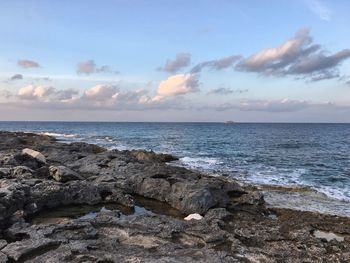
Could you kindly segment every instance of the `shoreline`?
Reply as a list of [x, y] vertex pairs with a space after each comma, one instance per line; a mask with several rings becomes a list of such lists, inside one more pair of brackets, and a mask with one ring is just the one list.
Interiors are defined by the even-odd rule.
[[[214, 173], [203, 168], [199, 167], [194, 167], [189, 164], [180, 161], [181, 159], [189, 157], [182, 157], [174, 162], [168, 164], [178, 167], [181, 167], [215, 177], [226, 177], [235, 181], [246, 187], [251, 187], [256, 188], [264, 192], [268, 192], [269, 197], [267, 201], [270, 202], [270, 207], [293, 209], [303, 211], [318, 212], [324, 214], [341, 216], [350, 217], [350, 208], [348, 208], [350, 201], [339, 199], [314, 188], [313, 186], [299, 184], [291, 185], [259, 183], [238, 178], [233, 175], [225, 176], [226, 172], [220, 173]], [[51, 132], [34, 132], [35, 134], [53, 136], [60, 142], [66, 143], [79, 142], [92, 143], [83, 138], [80, 140], [73, 140], [80, 137], [76, 134], [63, 134]], [[122, 146], [120, 150], [148, 150], [141, 148], [129, 148]], [[278, 198], [280, 195], [283, 199], [284, 203], [289, 202], [289, 204], [284, 205], [278, 204]], [[304, 197], [309, 201], [303, 205], [299, 200]], [[173, 154], [170, 152], [166, 152], [156, 151], [157, 154]], [[292, 192], [298, 192], [300, 196], [294, 195], [287, 195]], [[310, 199], [310, 193], [314, 193], [314, 199]], [[325, 209], [317, 209], [324, 204]], [[108, 148], [108, 150], [116, 150], [117, 148]], [[272, 195], [277, 192], [277, 197]], [[95, 142], [94, 144], [104, 147]], [[286, 197], [280, 194], [285, 193]]]
[[[255, 187], [241, 185], [234, 180], [223, 177], [212, 177], [199, 172], [166, 164], [177, 158], [167, 154], [158, 154], [142, 150], [108, 151], [100, 146], [79, 142], [68, 144], [59, 142], [53, 137], [31, 133], [0, 132], [0, 262], [77, 262], [83, 259], [90, 262], [99, 262], [103, 260], [111, 262], [197, 262], [293, 262], [300, 260], [344, 260], [350, 260], [350, 218], [281, 208], [269, 207], [265, 202], [263, 194]], [[199, 220], [183, 220], [189, 215]]]

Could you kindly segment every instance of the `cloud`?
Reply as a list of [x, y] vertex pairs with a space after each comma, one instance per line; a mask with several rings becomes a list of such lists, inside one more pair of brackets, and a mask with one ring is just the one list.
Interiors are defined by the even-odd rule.
[[63, 101], [71, 100], [74, 96], [78, 95], [80, 93], [76, 90], [72, 89], [67, 89], [63, 90], [59, 90], [55, 91], [54, 96], [56, 100]]
[[307, 4], [310, 10], [315, 14], [322, 20], [326, 21], [330, 21], [331, 19], [331, 11], [324, 3], [319, 0], [306, 0]]
[[52, 87], [40, 86], [29, 85], [19, 89], [17, 95], [20, 99], [29, 100], [34, 100], [47, 97], [48, 96], [54, 92], [54, 90]]
[[170, 97], [187, 94], [188, 93], [195, 92], [199, 90], [198, 88], [199, 84], [198, 82], [197, 75], [193, 74], [179, 74], [171, 76], [168, 79], [161, 81], [158, 88], [156, 97], [153, 99], [158, 100], [160, 100], [166, 97]]
[[350, 57], [350, 49], [345, 49], [332, 55], [327, 56], [320, 52], [321, 53], [312, 54], [308, 56], [304, 56], [291, 65], [287, 72], [290, 74], [307, 74], [317, 72], [323, 73], [323, 70], [325, 70], [336, 67], [340, 63]]
[[14, 95], [12, 93], [6, 90], [0, 90], [0, 97], [2, 97], [6, 99], [8, 99], [12, 97]]
[[79, 74], [84, 74], [89, 75], [95, 73], [110, 73], [117, 74], [120, 72], [112, 70], [109, 66], [105, 65], [100, 67], [97, 67], [96, 62], [95, 64], [94, 60], [87, 60], [85, 61], [79, 62], [76, 66], [76, 72]]
[[36, 62], [31, 60], [26, 60], [26, 59], [24, 60], [19, 60], [17, 61], [17, 65], [23, 68], [29, 69], [30, 68], [37, 68], [41, 66]]
[[287, 66], [296, 61], [299, 57], [316, 50], [320, 47], [317, 46], [305, 47], [311, 44], [312, 40], [309, 34], [309, 29], [303, 29], [298, 31], [294, 38], [288, 40], [282, 44], [276, 47], [264, 49], [239, 62], [236, 68], [243, 71], [264, 73], [266, 74], [275, 73], [283, 69]]
[[330, 72], [326, 71], [316, 76], [312, 77], [311, 77], [310, 81], [313, 82], [325, 80], [337, 78], [341, 77], [339, 73]]
[[112, 96], [116, 94], [119, 90], [116, 86], [110, 85], [97, 85], [89, 89], [84, 92], [84, 98], [94, 100], [100, 100], [98, 101], [105, 100], [111, 98], [112, 98]]
[[4, 97], [10, 100], [0, 103], [1, 105], [22, 108], [50, 110], [66, 110], [121, 111], [167, 110], [210, 110], [223, 111], [232, 110], [266, 112], [293, 112], [300, 111], [306, 108], [344, 110], [349, 110], [350, 106], [340, 106], [333, 103], [313, 103], [303, 100], [284, 99], [278, 100], [240, 100], [218, 105], [206, 105], [194, 104], [183, 97], [172, 93], [165, 99], [155, 99], [158, 95], [154, 96], [150, 95], [146, 89], [130, 90], [126, 90], [116, 86], [100, 84], [92, 87], [81, 93], [74, 89], [58, 90], [52, 87], [28, 85], [22, 88], [14, 95], [9, 92], [0, 93]]
[[216, 89], [210, 90], [207, 94], [211, 95], [209, 94], [220, 95], [227, 95], [237, 93], [241, 94], [242, 93], [248, 92], [248, 89], [233, 89], [224, 87], [220, 87]]
[[179, 70], [188, 66], [191, 62], [191, 54], [187, 53], [179, 53], [175, 56], [177, 57], [173, 60], [167, 60], [166, 64], [158, 69], [159, 70], [165, 71], [171, 73], [175, 73], [179, 71]]
[[17, 74], [13, 75], [13, 76], [9, 78], [9, 81], [22, 80], [23, 79], [23, 75], [21, 74]]
[[33, 85], [29, 85], [19, 89], [16, 95], [16, 97], [20, 99], [20, 100], [33, 101], [44, 101], [48, 102], [57, 101], [63, 101], [72, 99], [75, 94], [76, 96], [79, 92], [76, 90], [72, 89], [60, 90], [56, 90], [55, 88], [48, 86], [43, 86], [39, 85], [37, 86]]
[[282, 100], [246, 100], [236, 103], [228, 103], [220, 105], [215, 107], [216, 110], [221, 111], [233, 109], [237, 109], [243, 111], [251, 111], [274, 112], [293, 112], [301, 110], [311, 106], [309, 102], [302, 100], [280, 99]]
[[198, 64], [191, 69], [191, 73], [197, 73], [201, 72], [204, 68], [209, 68], [215, 70], [222, 70], [233, 66], [241, 57], [242, 56], [237, 55], [234, 55], [230, 56], [215, 60], [213, 60], [202, 62]]
[[313, 43], [313, 39], [311, 38], [309, 29], [300, 29], [294, 37], [286, 41], [277, 47], [264, 49], [254, 54], [247, 58], [242, 59], [236, 66], [237, 71], [255, 72], [263, 75], [286, 76], [298, 76], [302, 78], [309, 78], [312, 80], [321, 80], [333, 78], [337, 78], [339, 76], [338, 71], [339, 71], [338, 67], [342, 62], [350, 57], [350, 49], [345, 49], [330, 55], [329, 56], [325, 50], [321, 50], [321, 46]]

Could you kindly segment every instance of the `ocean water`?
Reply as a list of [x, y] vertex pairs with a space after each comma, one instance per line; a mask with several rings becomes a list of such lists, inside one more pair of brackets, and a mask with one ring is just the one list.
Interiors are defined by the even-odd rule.
[[111, 149], [144, 149], [173, 154], [181, 159], [175, 164], [204, 171], [213, 175], [223, 174], [249, 183], [288, 186], [307, 186], [336, 200], [350, 202], [350, 124], [267, 124], [239, 123], [235, 124], [213, 123], [99, 123], [91, 122], [87, 123], [73, 122], [0, 122], [0, 130], [34, 132], [52, 135], [65, 142], [82, 141], [98, 144]]

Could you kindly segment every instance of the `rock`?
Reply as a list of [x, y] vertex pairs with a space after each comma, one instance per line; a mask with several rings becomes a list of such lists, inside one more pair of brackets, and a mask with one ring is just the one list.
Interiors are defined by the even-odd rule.
[[[255, 262], [350, 262], [350, 219], [294, 210], [269, 208], [265, 204], [262, 194], [253, 187], [241, 186], [230, 178], [214, 177], [164, 163], [174, 158], [168, 156], [144, 151], [108, 151], [100, 147], [83, 143], [65, 144], [41, 135], [4, 132], [0, 132], [0, 262], [114, 262], [206, 262], [210, 263]], [[328, 242], [315, 236], [317, 229], [330, 233], [337, 233], [344, 238], [340, 243], [333, 239]], [[31, 147], [46, 156], [47, 164], [27, 154], [18, 154], [24, 147]]]
[[49, 169], [50, 176], [54, 178], [56, 181], [61, 182], [66, 182], [74, 180], [83, 180], [83, 179], [79, 174], [67, 167], [63, 166], [50, 166]]
[[53, 240], [49, 239], [43, 238], [42, 239], [38, 239], [32, 240], [32, 239], [21, 241], [14, 242], [9, 244], [3, 249], [0, 251], [3, 253], [8, 257], [13, 260], [17, 261], [21, 259], [22, 260], [24, 260], [24, 258], [46, 249], [50, 249], [51, 248], [59, 245], [61, 243], [58, 241]]
[[28, 178], [32, 177], [33, 171], [33, 170], [25, 166], [16, 166], [12, 172], [12, 177], [19, 178]]
[[22, 150], [22, 154], [26, 154], [45, 164], [46, 163], [46, 159], [44, 155], [41, 153], [37, 151], [27, 148], [26, 148]]
[[200, 214], [196, 213], [192, 214], [191, 214], [184, 218], [184, 220], [188, 220], [186, 221], [193, 220], [201, 220], [203, 218]]
[[4, 263], [8, 262], [8, 258], [7, 257], [4, 253], [0, 252], [0, 263]]
[[205, 218], [207, 221], [218, 220], [223, 220], [233, 214], [231, 213], [224, 208], [213, 208], [215, 209], [211, 209], [205, 214]]
[[0, 239], [0, 250], [6, 246], [7, 245], [7, 241], [2, 239]]
[[178, 158], [168, 154], [164, 154], [160, 153], [159, 154], [152, 152], [154, 151], [137, 150], [133, 150], [132, 152], [131, 150], [131, 155], [134, 156], [137, 160], [141, 161], [152, 162], [169, 162], [173, 161], [178, 160]]
[[0, 179], [3, 178], [10, 176], [11, 172], [11, 169], [9, 168], [0, 168]]

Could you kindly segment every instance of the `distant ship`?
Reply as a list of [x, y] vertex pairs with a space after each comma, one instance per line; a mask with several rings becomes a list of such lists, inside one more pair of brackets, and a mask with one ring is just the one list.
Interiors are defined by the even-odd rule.
[[225, 121], [225, 124], [234, 124], [235, 122], [231, 120], [227, 121]]

